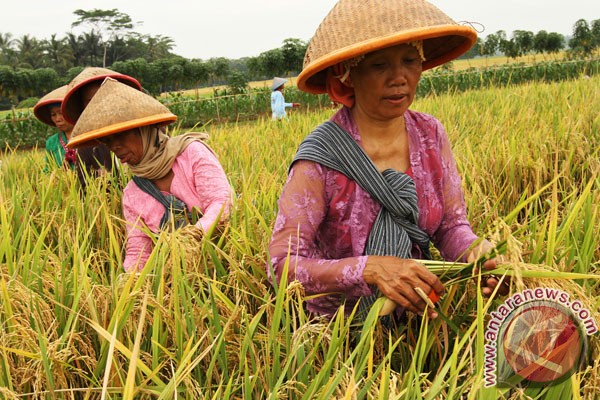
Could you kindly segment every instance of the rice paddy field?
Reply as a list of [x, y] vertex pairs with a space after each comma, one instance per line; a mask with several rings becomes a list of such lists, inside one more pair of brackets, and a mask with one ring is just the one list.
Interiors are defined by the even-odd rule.
[[[74, 175], [61, 170], [44, 173], [44, 152], [11, 150], [1, 155], [0, 175], [0, 397], [8, 399], [532, 399], [597, 399], [600, 395], [600, 348], [597, 334], [591, 335], [583, 364], [571, 377], [553, 385], [534, 386], [517, 382], [511, 387], [485, 387], [485, 330], [491, 314], [505, 298], [483, 298], [474, 278], [443, 278], [447, 289], [437, 308], [442, 317], [434, 320], [408, 315], [406, 325], [387, 331], [376, 317], [380, 300], [364, 322], [340, 315], [331, 320], [311, 318], [304, 309], [305, 293], [297, 282], [282, 282], [274, 288], [266, 278], [267, 248], [287, 167], [303, 137], [333, 113], [331, 109], [291, 114], [288, 120], [277, 124], [267, 120], [205, 127], [236, 192], [235, 209], [222, 236], [196, 244], [177, 232], [156, 236], [156, 248], [141, 274], [125, 274], [122, 267], [125, 225], [120, 212], [120, 179], [101, 177], [82, 196]], [[600, 324], [600, 261], [600, 77], [550, 84], [534, 84], [418, 99], [411, 108], [436, 115], [447, 129], [461, 173], [469, 216], [475, 231], [502, 246], [506, 263], [502, 268], [511, 273], [511, 294], [538, 286], [561, 289], [580, 301]], [[121, 182], [130, 178], [124, 169]]]

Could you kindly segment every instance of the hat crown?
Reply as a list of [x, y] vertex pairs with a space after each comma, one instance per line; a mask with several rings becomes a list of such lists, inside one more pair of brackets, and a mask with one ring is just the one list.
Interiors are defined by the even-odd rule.
[[74, 77], [68, 85], [69, 90], [79, 85], [84, 82], [91, 80], [96, 77], [101, 77], [123, 75], [112, 70], [106, 68], [96, 67], [86, 67], [76, 76]]
[[81, 115], [72, 133], [70, 144], [74, 141], [75, 146], [90, 140], [135, 128], [148, 125], [169, 123], [175, 120], [176, 116], [170, 112], [168, 108], [152, 97], [129, 86], [111, 78], [105, 78], [101, 86]]
[[67, 85], [68, 89], [63, 101], [62, 110], [64, 118], [72, 123], [75, 123], [83, 111], [83, 106], [81, 98], [81, 90], [87, 85], [93, 82], [101, 82], [108, 77], [113, 78], [134, 88], [140, 90], [142, 89], [141, 84], [134, 78], [114, 71], [106, 68], [96, 67], [86, 67]]
[[271, 88], [273, 90], [275, 90], [286, 83], [287, 81], [287, 79], [279, 77], [275, 77], [273, 80], [273, 82]]
[[305, 55], [304, 66], [321, 57], [335, 51], [380, 37], [384, 37], [399, 32], [440, 25], [457, 24], [453, 20], [433, 5], [423, 0], [340, 0], [321, 23], [310, 42]]
[[424, 0], [340, 0], [331, 10], [318, 27], [307, 48], [304, 60], [303, 69], [298, 78], [297, 83], [299, 89], [312, 93], [325, 93], [326, 68], [355, 57], [396, 45], [417, 40], [423, 41], [423, 50], [425, 58], [423, 69], [431, 68], [458, 57], [469, 49], [476, 42], [477, 34], [472, 27], [459, 25], [435, 6]]

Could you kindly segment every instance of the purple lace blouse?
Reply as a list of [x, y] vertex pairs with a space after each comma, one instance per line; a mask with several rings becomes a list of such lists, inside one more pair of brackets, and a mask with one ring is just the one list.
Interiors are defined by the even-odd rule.
[[[359, 297], [372, 294], [371, 288], [362, 278], [367, 259], [364, 250], [369, 233], [380, 209], [380, 204], [354, 182], [341, 173], [311, 161], [302, 160], [293, 164], [278, 203], [279, 208], [269, 248], [271, 263], [267, 265], [267, 273], [272, 280], [272, 270], [280, 280], [289, 250], [288, 282], [297, 279], [302, 285], [307, 295], [316, 295], [306, 302], [310, 312], [332, 316], [345, 301], [345, 313], [351, 312]], [[430, 115], [409, 110], [405, 114], [406, 127], [409, 135], [410, 163], [410, 173], [415, 182], [418, 196], [419, 219], [418, 224], [430, 237], [432, 242], [445, 260], [465, 260], [468, 247], [477, 239], [467, 219], [460, 178], [445, 131], [440, 122]], [[360, 135], [351, 115], [350, 109], [344, 107], [330, 119], [348, 131], [361, 146]]]

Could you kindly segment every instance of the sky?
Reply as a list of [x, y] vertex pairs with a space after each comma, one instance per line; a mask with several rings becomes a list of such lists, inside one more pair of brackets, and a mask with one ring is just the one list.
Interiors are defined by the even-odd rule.
[[[27, 33], [38, 39], [47, 39], [55, 32], [60, 39], [68, 32], [81, 33], [83, 28], [71, 28], [71, 24], [78, 18], [72, 13], [77, 9], [116, 9], [129, 15], [133, 21], [140, 22], [135, 30], [143, 34], [169, 36], [175, 42], [174, 53], [189, 58], [208, 59], [214, 57], [224, 57], [232, 59], [256, 56], [265, 51], [280, 47], [286, 38], [296, 38], [309, 41], [319, 24], [338, 0], [117, 0], [62, 0], [58, 1], [38, 0], [14, 1], [4, 1], [0, 18], [0, 32], [12, 34], [15, 39]], [[466, 21], [479, 23], [484, 29], [479, 35], [483, 37], [503, 29], [509, 37], [514, 30], [528, 30], [535, 33], [541, 30], [571, 35], [573, 24], [582, 17], [589, 22], [600, 18], [600, 0], [429, 0], [457, 22]]]

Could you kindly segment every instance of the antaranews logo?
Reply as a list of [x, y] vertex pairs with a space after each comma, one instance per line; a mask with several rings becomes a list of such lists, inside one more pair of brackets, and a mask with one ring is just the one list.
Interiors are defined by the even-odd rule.
[[530, 385], [546, 385], [566, 379], [581, 366], [587, 351], [587, 336], [597, 333], [598, 328], [589, 310], [578, 300], [571, 300], [570, 295], [562, 290], [551, 288], [535, 288], [516, 293], [507, 299], [495, 311], [491, 312], [485, 335], [484, 387], [499, 386], [514, 386], [524, 382]]

